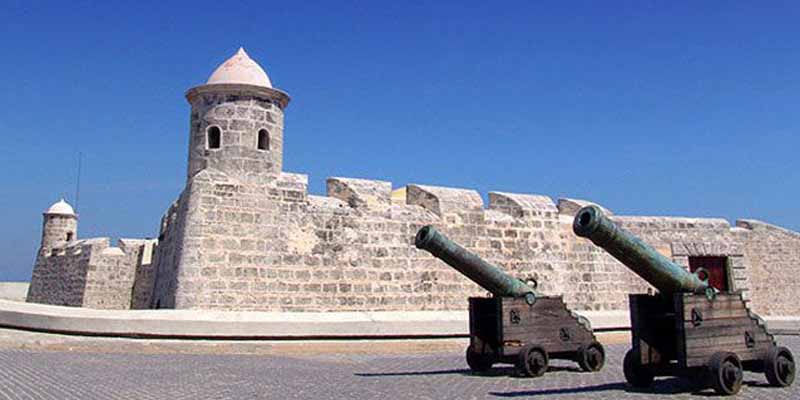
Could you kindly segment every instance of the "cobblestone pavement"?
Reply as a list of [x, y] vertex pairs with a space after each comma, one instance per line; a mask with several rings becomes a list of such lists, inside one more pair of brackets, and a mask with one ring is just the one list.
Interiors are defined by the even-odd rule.
[[[624, 344], [608, 345], [608, 363], [600, 373], [579, 373], [570, 362], [558, 362], [556, 368], [543, 377], [524, 379], [509, 376], [510, 368], [501, 368], [487, 376], [472, 375], [466, 368], [461, 352], [452, 351], [401, 355], [378, 351], [374, 354], [339, 354], [328, 352], [286, 355], [194, 354], [163, 353], [143, 354], [124, 352], [95, 352], [11, 347], [0, 349], [0, 399], [283, 399], [484, 399], [538, 398], [559, 399], [587, 399], [704, 398], [713, 392], [699, 391], [685, 380], [660, 378], [651, 392], [635, 392], [626, 387], [621, 368], [622, 357], [628, 346]], [[746, 383], [737, 399], [800, 399], [800, 384], [788, 389], [765, 388], [766, 380], [762, 374], [746, 373]], [[800, 336], [779, 336], [778, 341], [800, 355]], [[392, 342], [379, 343], [375, 346], [393, 346]]]

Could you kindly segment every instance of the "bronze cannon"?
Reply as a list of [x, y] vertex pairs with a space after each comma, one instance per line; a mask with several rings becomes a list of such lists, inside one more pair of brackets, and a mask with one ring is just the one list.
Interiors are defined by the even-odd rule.
[[576, 235], [590, 239], [596, 245], [602, 248], [656, 288], [663, 293], [668, 294], [679, 292], [705, 293], [710, 286], [696, 275], [690, 273], [664, 256], [637, 237], [619, 227], [602, 213], [599, 207], [593, 206], [588, 206], [581, 209], [577, 214], [573, 222], [573, 230]]
[[489, 263], [450, 240], [431, 226], [426, 226], [418, 231], [415, 240], [416, 247], [425, 250], [446, 263], [491, 293], [493, 297], [469, 297], [470, 344], [466, 352], [467, 365], [475, 372], [487, 371], [496, 363], [514, 364], [518, 373], [524, 376], [540, 376], [547, 370], [550, 359], [566, 359], [576, 361], [583, 371], [599, 371], [604, 364], [605, 356], [604, 348], [596, 339], [587, 321], [573, 313], [567, 308], [561, 296], [543, 296], [535, 291], [535, 287], [505, 273], [500, 268]]
[[737, 393], [742, 385], [743, 370], [764, 372], [771, 386], [788, 386], [793, 383], [795, 374], [793, 355], [787, 348], [778, 346], [761, 319], [748, 308], [740, 291], [719, 291], [708, 284], [708, 272], [701, 269], [693, 274], [663, 255], [639, 238], [618, 226], [596, 206], [587, 206], [578, 211], [573, 222], [573, 230], [576, 235], [589, 239], [657, 289], [657, 294], [629, 294], [629, 303], [632, 332], [632, 347], [624, 357], [624, 372], [627, 382], [635, 387], [649, 387], [656, 376], [681, 376], [690, 377], [721, 394], [730, 395]]
[[489, 263], [450, 240], [431, 226], [425, 226], [418, 231], [415, 238], [415, 246], [419, 249], [423, 249], [429, 252], [435, 257], [443, 261], [491, 293], [495, 296], [524, 297], [532, 304], [535, 300], [537, 295], [534, 289], [521, 280], [508, 275], [499, 268]]

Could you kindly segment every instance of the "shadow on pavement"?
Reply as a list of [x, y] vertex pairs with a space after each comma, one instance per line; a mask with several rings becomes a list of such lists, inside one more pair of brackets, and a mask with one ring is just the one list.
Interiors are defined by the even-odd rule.
[[472, 373], [469, 369], [453, 369], [451, 370], [425, 371], [390, 372], [382, 373], [355, 373], [354, 375], [361, 377], [376, 377], [399, 376], [413, 376], [436, 375], [458, 374], [465, 375]]
[[773, 387], [773, 386], [766, 382], [758, 381], [744, 381], [742, 386], [758, 387], [762, 387], [766, 388], [769, 387]]
[[[524, 379], [537, 379], [518, 376], [514, 367], [495, 367], [488, 371], [479, 373], [471, 371], [470, 369], [455, 369], [445, 370], [423, 371], [386, 372], [384, 373], [355, 373], [356, 376], [363, 377], [376, 377], [399, 376], [414, 376], [437, 375], [457, 374], [461, 375], [483, 377], [516, 377]], [[582, 372], [579, 368], [573, 367], [552, 366], [548, 368], [548, 372], [566, 371], [575, 372]]]
[[685, 380], [678, 378], [671, 378], [669, 379], [657, 380], [652, 388], [642, 389], [632, 388], [623, 382], [609, 383], [590, 386], [563, 388], [510, 392], [490, 392], [489, 394], [499, 397], [514, 397], [537, 396], [565, 394], [586, 393], [608, 391], [623, 391], [631, 393], [654, 394], [669, 394], [690, 393], [700, 395], [706, 394], [706, 392], [701, 392], [704, 388]]

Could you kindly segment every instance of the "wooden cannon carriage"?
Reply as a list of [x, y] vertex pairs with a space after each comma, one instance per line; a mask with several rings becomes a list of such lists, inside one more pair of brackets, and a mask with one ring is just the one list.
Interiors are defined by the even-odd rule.
[[566, 306], [561, 296], [540, 296], [531, 285], [506, 274], [497, 267], [486, 262], [450, 240], [430, 226], [425, 226], [417, 234], [415, 240], [417, 248], [424, 249], [445, 262], [493, 294], [490, 298], [475, 297], [469, 298], [470, 344], [466, 352], [467, 363], [472, 371], [481, 372], [489, 370], [496, 363], [514, 364], [520, 376], [540, 376], [546, 372], [550, 359], [562, 359], [573, 360], [585, 371], [598, 371], [604, 366], [605, 354], [603, 346], [597, 342], [588, 321], [571, 312]]
[[656, 376], [682, 376], [694, 379], [721, 394], [732, 395], [740, 390], [744, 370], [764, 373], [772, 386], [784, 387], [793, 384], [795, 373], [793, 355], [787, 348], [778, 346], [760, 318], [749, 310], [740, 292], [719, 292], [708, 284], [708, 271], [699, 268], [693, 275], [630, 233], [620, 228], [595, 206], [586, 206], [577, 213], [573, 223], [573, 231], [579, 236], [588, 238], [658, 289], [658, 295], [630, 294], [630, 313], [632, 328], [632, 347], [624, 357], [624, 372], [627, 382], [635, 387], [649, 387]]

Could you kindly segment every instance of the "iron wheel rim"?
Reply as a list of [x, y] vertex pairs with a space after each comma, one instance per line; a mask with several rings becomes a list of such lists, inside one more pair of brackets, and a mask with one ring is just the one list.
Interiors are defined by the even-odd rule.
[[743, 374], [741, 368], [732, 361], [730, 360], [726, 360], [720, 369], [719, 375], [719, 381], [724, 391], [731, 394], [736, 393], [741, 385], [743, 378]]
[[546, 371], [547, 367], [547, 358], [543, 352], [537, 349], [533, 349], [527, 353], [525, 359], [527, 369], [532, 376], [540, 376]]
[[585, 357], [585, 362], [591, 371], [597, 371], [604, 363], [604, 352], [596, 346], [593, 345], [587, 349]]
[[775, 362], [775, 371], [777, 372], [776, 376], [785, 387], [792, 384], [794, 380], [795, 372], [795, 366], [794, 361], [790, 354], [785, 351], [780, 351], [776, 357]]

